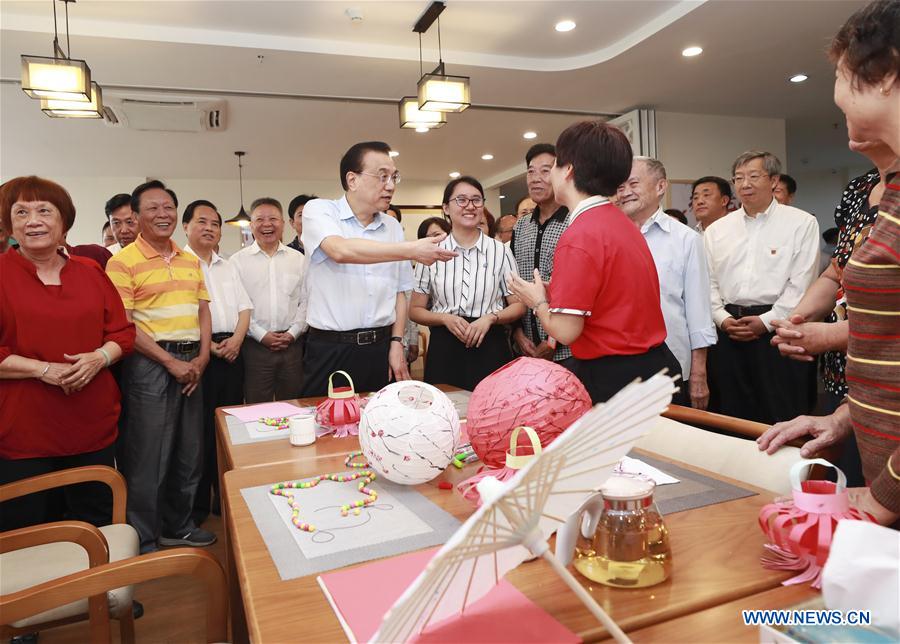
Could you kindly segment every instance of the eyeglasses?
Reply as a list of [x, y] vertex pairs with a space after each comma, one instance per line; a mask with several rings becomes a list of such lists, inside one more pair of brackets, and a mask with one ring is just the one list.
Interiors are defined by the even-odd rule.
[[452, 199], [460, 208], [466, 208], [470, 203], [477, 208], [483, 206], [484, 202], [482, 197], [478, 196], [471, 198], [464, 196], [460, 195]]
[[752, 184], [758, 184], [762, 179], [770, 177], [771, 175], [764, 173], [752, 173], [748, 175], [735, 175], [732, 179], [732, 184], [738, 185], [746, 181]]
[[396, 185], [400, 183], [402, 179], [399, 171], [392, 174], [384, 173], [374, 173], [362, 171], [363, 172], [357, 172], [356, 174], [366, 175], [375, 177], [379, 179], [382, 185], [386, 185], [390, 180]]

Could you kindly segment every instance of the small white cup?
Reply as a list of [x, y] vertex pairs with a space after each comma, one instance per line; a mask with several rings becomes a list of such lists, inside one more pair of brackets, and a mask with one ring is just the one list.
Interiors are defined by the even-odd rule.
[[306, 446], [314, 443], [316, 439], [315, 428], [315, 420], [313, 415], [307, 415], [305, 416], [298, 416], [290, 418], [290, 433], [289, 440], [291, 445], [298, 446]]

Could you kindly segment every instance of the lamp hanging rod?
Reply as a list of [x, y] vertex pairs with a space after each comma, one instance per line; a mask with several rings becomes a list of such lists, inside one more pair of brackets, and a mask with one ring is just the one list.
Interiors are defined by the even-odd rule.
[[[256, 98], [348, 103], [361, 104], [386, 105], [396, 108], [397, 98], [386, 98], [304, 94], [250, 91], [167, 87], [157, 87], [126, 85], [104, 84], [104, 92], [111, 91], [172, 94], [192, 96], [201, 96], [210, 98], [221, 97]], [[523, 106], [510, 106], [490, 104], [474, 104], [468, 109], [528, 113], [600, 117], [608, 119], [618, 117], [620, 113], [611, 113], [588, 110], [544, 108]], [[21, 85], [21, 79], [2, 78], [0, 83]]]

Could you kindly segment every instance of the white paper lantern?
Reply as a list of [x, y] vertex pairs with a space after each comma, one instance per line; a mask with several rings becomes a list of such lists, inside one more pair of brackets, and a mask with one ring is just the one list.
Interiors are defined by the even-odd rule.
[[452, 401], [441, 391], [426, 383], [415, 381], [403, 381], [388, 385], [369, 399], [362, 411], [359, 429], [360, 446], [371, 467], [380, 475], [396, 483], [415, 485], [435, 479], [450, 463], [460, 436], [459, 416]]

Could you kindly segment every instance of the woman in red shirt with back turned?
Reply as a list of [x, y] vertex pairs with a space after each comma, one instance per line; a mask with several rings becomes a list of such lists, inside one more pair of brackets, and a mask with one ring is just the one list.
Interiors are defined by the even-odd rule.
[[552, 338], [570, 347], [577, 362], [576, 373], [584, 384], [594, 403], [604, 402], [636, 378], [647, 378], [666, 368], [671, 376], [681, 375], [679, 363], [665, 344], [666, 330], [660, 306], [658, 277], [653, 258], [643, 236], [628, 218], [603, 195], [612, 195], [631, 173], [632, 149], [626, 137], [619, 129], [599, 121], [583, 121], [572, 125], [559, 136], [556, 145], [557, 158], [550, 177], [557, 201], [570, 209], [568, 225], [555, 249], [549, 299], [537, 270], [533, 284], [514, 275], [509, 278], [511, 289], [535, 314]]
[[[19, 248], [0, 255], [0, 485], [60, 469], [89, 465], [113, 465], [121, 396], [108, 367], [134, 348], [135, 326], [127, 320], [123, 305], [112, 283], [97, 263], [89, 259], [63, 254], [60, 249], [76, 215], [69, 193], [56, 183], [32, 176], [13, 179], [0, 186], [0, 222], [19, 242]], [[65, 488], [65, 509], [61, 517], [51, 492], [33, 494], [0, 504], [0, 531], [66, 518], [102, 525], [111, 521], [111, 494], [105, 484], [89, 483]]]

